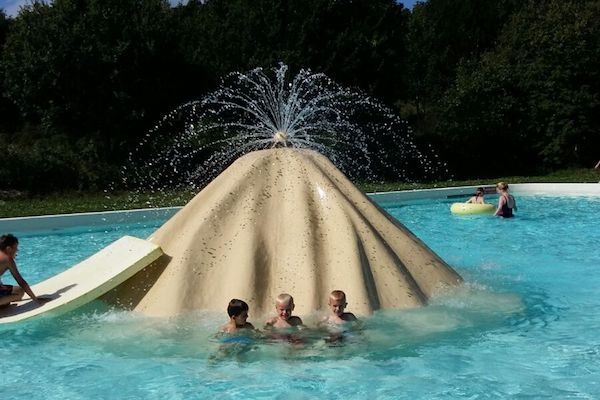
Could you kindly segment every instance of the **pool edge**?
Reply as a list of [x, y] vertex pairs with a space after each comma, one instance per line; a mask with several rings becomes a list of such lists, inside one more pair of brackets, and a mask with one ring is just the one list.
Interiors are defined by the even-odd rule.
[[[0, 233], [17, 231], [22, 232], [67, 228], [85, 225], [107, 225], [117, 223], [133, 223], [161, 219], [174, 215], [181, 207], [163, 207], [159, 208], [152, 208], [79, 213], [5, 218], [0, 218]], [[384, 192], [366, 193], [370, 198], [381, 205], [417, 200], [436, 199], [445, 199], [470, 195], [478, 186], [493, 187], [492, 183], [479, 185]], [[509, 185], [511, 192], [516, 195], [524, 194], [529, 195], [539, 194], [554, 195], [585, 196], [600, 196], [600, 184], [596, 183], [518, 183]]]

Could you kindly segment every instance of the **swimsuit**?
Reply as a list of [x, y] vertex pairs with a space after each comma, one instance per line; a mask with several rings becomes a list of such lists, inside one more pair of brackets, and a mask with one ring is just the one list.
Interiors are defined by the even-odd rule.
[[502, 205], [501, 212], [499, 215], [505, 218], [508, 218], [513, 217], [513, 209], [508, 206], [509, 200], [509, 198], [507, 194], [505, 197], [506, 202]]
[[11, 285], [6, 285], [0, 284], [0, 297], [12, 295], [13, 291], [13, 286]]

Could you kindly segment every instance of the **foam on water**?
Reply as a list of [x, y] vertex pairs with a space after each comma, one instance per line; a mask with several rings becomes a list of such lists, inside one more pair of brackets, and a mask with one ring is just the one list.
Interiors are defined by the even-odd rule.
[[[229, 354], [222, 354], [221, 343], [213, 337], [227, 317], [201, 312], [171, 319], [156, 319], [108, 308], [97, 301], [79, 311], [56, 318], [38, 320], [1, 328], [0, 358], [4, 360], [0, 383], [8, 399], [12, 396], [10, 388], [20, 388], [18, 395], [34, 399], [141, 398], [320, 398], [500, 398], [512, 397], [597, 398], [600, 394], [600, 340], [596, 330], [600, 322], [600, 300], [596, 293], [599, 286], [600, 198], [520, 197], [517, 217], [509, 221], [490, 217], [452, 217], [448, 201], [390, 206], [386, 209], [411, 229], [465, 277], [466, 285], [438, 295], [427, 308], [381, 311], [363, 321], [363, 329], [336, 346], [327, 343], [322, 333], [310, 331], [301, 346], [258, 339]], [[126, 233], [146, 237], [154, 227], [148, 224], [52, 233], [21, 235], [21, 251], [18, 261], [25, 276], [34, 282], [60, 271]], [[261, 327], [265, 320], [254, 318], [250, 309], [250, 321]], [[319, 317], [315, 315], [304, 318], [314, 323]]]

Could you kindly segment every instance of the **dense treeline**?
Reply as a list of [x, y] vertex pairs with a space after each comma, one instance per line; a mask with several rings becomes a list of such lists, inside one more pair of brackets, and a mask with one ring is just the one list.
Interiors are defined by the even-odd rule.
[[305, 67], [323, 72], [344, 85], [360, 88], [392, 107], [412, 124], [417, 141], [432, 144], [456, 177], [538, 173], [571, 166], [591, 166], [600, 156], [600, 0], [432, 0], [417, 4], [411, 12], [393, 0], [193, 0], [173, 8], [166, 0], [55, 0], [50, 4], [34, 1], [12, 19], [0, 12], [0, 142], [0, 187], [43, 191], [70, 188], [95, 189], [115, 179], [118, 167], [138, 141], [164, 113], [215, 88], [220, 77], [231, 71], [287, 63], [293, 71]]

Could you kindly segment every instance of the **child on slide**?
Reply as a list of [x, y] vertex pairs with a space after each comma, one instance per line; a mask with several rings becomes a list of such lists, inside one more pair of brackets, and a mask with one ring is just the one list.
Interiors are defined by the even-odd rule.
[[0, 306], [6, 306], [15, 301], [21, 300], [26, 292], [35, 303], [43, 304], [51, 299], [48, 298], [42, 298], [35, 295], [28, 284], [21, 275], [17, 267], [15, 260], [18, 250], [18, 239], [13, 234], [0, 235], [0, 278], [8, 269], [19, 286], [2, 284], [0, 279]]

